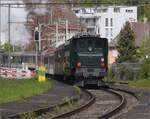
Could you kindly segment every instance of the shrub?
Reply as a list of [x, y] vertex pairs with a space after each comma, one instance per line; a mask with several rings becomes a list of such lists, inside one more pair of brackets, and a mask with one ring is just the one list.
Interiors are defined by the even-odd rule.
[[140, 71], [139, 78], [149, 78], [150, 76], [150, 61], [146, 60], [144, 60], [141, 66]]

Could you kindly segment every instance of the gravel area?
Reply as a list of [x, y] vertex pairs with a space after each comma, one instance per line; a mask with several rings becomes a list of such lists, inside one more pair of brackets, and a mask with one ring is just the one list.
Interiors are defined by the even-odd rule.
[[67, 118], [64, 119], [96, 119], [101, 115], [105, 114], [106, 112], [110, 111], [120, 103], [120, 100], [117, 99], [119, 98], [115, 95], [110, 93], [103, 90], [87, 90], [89, 91], [96, 96], [96, 101], [93, 105], [86, 109], [78, 113]]
[[129, 112], [139, 104], [139, 101], [133, 96], [129, 94], [124, 92], [119, 92], [125, 97], [126, 101], [126, 106], [122, 109], [124, 110], [120, 110], [122, 111], [120, 112], [116, 115], [111, 118], [117, 119], [121, 119], [120, 118], [119, 116], [125, 114]]
[[122, 114], [118, 117], [116, 118], [119, 119], [150, 119], [150, 90], [135, 88], [137, 87], [130, 87], [126, 85], [116, 85], [112, 87], [123, 89], [127, 89], [126, 90], [134, 92], [137, 95], [138, 99], [138, 104], [137, 102], [134, 106], [131, 102], [131, 105], [133, 105], [133, 108], [128, 111], [127, 112]]

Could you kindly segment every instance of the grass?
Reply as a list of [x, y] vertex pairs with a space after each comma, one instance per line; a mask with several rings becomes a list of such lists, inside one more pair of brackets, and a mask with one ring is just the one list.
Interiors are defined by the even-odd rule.
[[131, 86], [138, 87], [139, 88], [143, 88], [150, 89], [150, 77], [149, 79], [145, 79], [131, 80], [120, 80], [113, 78], [112, 77], [110, 81], [110, 78], [108, 81], [108, 78], [103, 79], [109, 83], [110, 82], [117, 82], [115, 83], [119, 82], [124, 83], [128, 83], [130, 87]]
[[130, 81], [129, 80], [129, 85], [132, 86], [134, 86], [142, 88], [146, 88], [150, 89], [150, 79], [138, 79], [140, 80]]
[[47, 80], [47, 82], [40, 82], [39, 84], [38, 80], [34, 79], [26, 79], [22, 80], [8, 79], [4, 79], [0, 78], [0, 104], [3, 103], [19, 100], [23, 99], [30, 96], [36, 95], [43, 92], [48, 90], [50, 88], [50, 84]]

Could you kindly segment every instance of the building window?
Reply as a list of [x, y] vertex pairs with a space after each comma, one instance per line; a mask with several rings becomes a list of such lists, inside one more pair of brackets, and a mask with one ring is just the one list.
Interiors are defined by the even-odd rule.
[[111, 18], [110, 21], [111, 26], [113, 26], [113, 18]]
[[79, 10], [74, 10], [75, 13], [79, 13]]
[[108, 18], [106, 18], [105, 21], [105, 26], [108, 26]]
[[109, 33], [108, 32], [108, 28], [106, 28], [105, 31], [105, 35], [107, 38]]
[[133, 13], [133, 10], [126, 9], [126, 12], [129, 13]]
[[114, 7], [114, 12], [117, 13], [121, 12], [120, 11], [120, 8], [116, 7], [115, 9]]
[[87, 19], [85, 19], [85, 21], [88, 25], [89, 20]]
[[111, 38], [113, 35], [113, 29], [111, 27], [110, 32]]
[[106, 13], [107, 12], [107, 8], [102, 8], [104, 9], [97, 9], [97, 13]]
[[102, 10], [103, 13], [107, 12], [107, 8], [105, 8], [103, 9]]

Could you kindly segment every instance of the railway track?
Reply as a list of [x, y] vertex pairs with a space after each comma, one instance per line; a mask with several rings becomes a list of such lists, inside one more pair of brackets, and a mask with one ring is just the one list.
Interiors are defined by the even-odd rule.
[[[102, 119], [106, 119], [111, 118], [111, 117], [120, 115], [121, 113], [125, 113], [130, 107], [130, 109], [135, 106], [134, 103], [136, 99], [136, 96], [131, 92], [124, 90], [109, 88], [111, 89], [104, 89], [92, 90], [88, 90], [94, 97], [95, 95], [95, 101], [86, 106], [85, 105], [74, 109], [65, 113], [58, 115], [52, 118], [53, 119], [61, 118], [70, 119], [79, 119], [77, 118], [84, 119]], [[132, 98], [133, 98], [131, 102], [130, 99]]]
[[[112, 116], [118, 112], [118, 110], [120, 110], [125, 104], [125, 98], [117, 92], [112, 90], [113, 89], [104, 89], [100, 90], [88, 90], [89, 93], [92, 93], [90, 94], [96, 97], [94, 98], [96, 98], [94, 102], [90, 103], [92, 105], [85, 106], [86, 104], [83, 105], [87, 108], [82, 108], [82, 105], [81, 107], [79, 106], [78, 108], [74, 109], [73, 110], [66, 113], [64, 113], [54, 117], [53, 119], [61, 118], [74, 119], [78, 118], [82, 119], [86, 118], [86, 119], [90, 118], [88, 119], [99, 118], [108, 118]], [[75, 114], [74, 112], [79, 112]]]
[[[44, 119], [55, 119], [59, 118], [72, 119], [79, 119], [77, 118], [84, 119], [106, 119], [110, 118], [114, 116], [114, 117], [118, 116], [117, 117], [122, 113], [125, 113], [130, 109], [135, 106], [135, 103], [137, 99], [136, 95], [134, 93], [124, 90], [111, 87], [107, 88], [104, 88], [88, 90], [82, 89], [82, 94], [80, 95], [80, 99], [72, 99], [72, 101], [81, 103], [78, 105], [76, 105], [63, 110], [63, 112], [58, 113], [54, 115], [51, 115], [51, 113], [56, 106], [53, 107], [48, 108], [44, 109], [37, 110], [34, 112], [33, 113], [37, 114], [36, 118], [34, 119], [43, 119], [44, 116]], [[57, 106], [62, 107], [63, 107], [68, 104], [59, 104]], [[15, 116], [10, 118], [22, 117], [18, 115]], [[132, 98], [132, 102], [131, 100]]]

